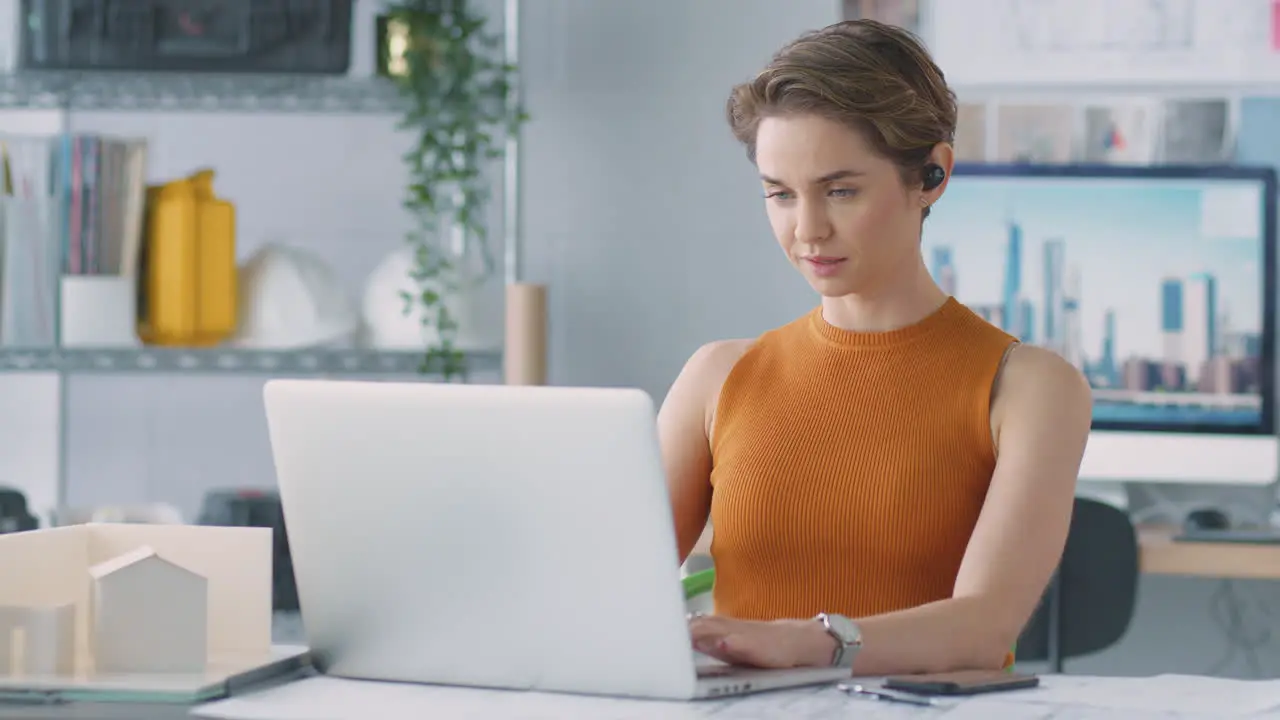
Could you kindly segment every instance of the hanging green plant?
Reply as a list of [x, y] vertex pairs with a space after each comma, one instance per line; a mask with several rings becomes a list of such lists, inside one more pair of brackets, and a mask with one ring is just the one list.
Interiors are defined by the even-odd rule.
[[413, 252], [413, 266], [410, 276], [416, 291], [403, 293], [406, 314], [418, 313], [428, 342], [420, 371], [443, 374], [445, 380], [466, 379], [466, 355], [456, 347], [458, 321], [449, 305], [451, 298], [493, 273], [496, 263], [489, 241], [486, 211], [491, 194], [487, 170], [504, 155], [506, 139], [528, 118], [511, 99], [517, 68], [505, 60], [502, 35], [486, 31], [487, 21], [470, 0], [404, 0], [389, 3], [380, 25], [379, 69], [394, 81], [407, 106], [399, 127], [414, 134], [414, 146], [403, 156], [410, 175], [404, 206], [415, 222], [407, 238]]

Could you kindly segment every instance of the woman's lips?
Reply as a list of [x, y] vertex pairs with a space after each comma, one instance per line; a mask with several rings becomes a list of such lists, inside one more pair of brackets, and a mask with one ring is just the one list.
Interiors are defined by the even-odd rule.
[[811, 256], [803, 259], [810, 267], [813, 273], [820, 277], [825, 277], [837, 274], [847, 258], [822, 256]]

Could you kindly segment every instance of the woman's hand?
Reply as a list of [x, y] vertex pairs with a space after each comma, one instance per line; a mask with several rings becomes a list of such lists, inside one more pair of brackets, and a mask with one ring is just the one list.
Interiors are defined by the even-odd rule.
[[836, 643], [819, 622], [812, 620], [786, 620], [764, 621], [742, 620], [713, 615], [695, 615], [690, 618], [690, 633], [694, 649], [729, 664], [767, 668], [821, 667], [829, 665], [835, 653]]

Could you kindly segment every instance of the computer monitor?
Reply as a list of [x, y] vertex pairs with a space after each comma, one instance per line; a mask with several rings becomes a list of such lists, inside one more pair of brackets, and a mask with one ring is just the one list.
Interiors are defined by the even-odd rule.
[[924, 225], [922, 250], [933, 276], [943, 289], [990, 321], [1025, 342], [1046, 346], [1063, 355], [1086, 375], [1094, 391], [1093, 428], [1081, 470], [1081, 480], [1269, 485], [1276, 480], [1280, 456], [1274, 425], [1274, 373], [1276, 172], [1270, 168], [998, 165], [957, 165], [945, 193]]

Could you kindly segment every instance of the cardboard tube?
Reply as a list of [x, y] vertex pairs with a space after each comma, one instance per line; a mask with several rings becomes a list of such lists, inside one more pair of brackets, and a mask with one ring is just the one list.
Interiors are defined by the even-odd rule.
[[512, 283], [506, 289], [504, 364], [504, 383], [511, 385], [545, 385], [547, 380], [547, 288], [543, 285], [523, 283]]

